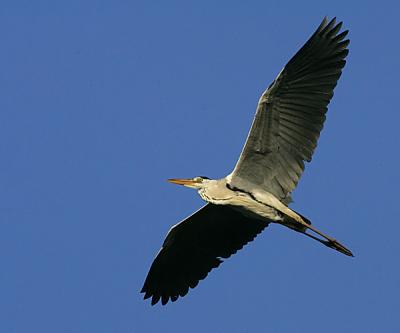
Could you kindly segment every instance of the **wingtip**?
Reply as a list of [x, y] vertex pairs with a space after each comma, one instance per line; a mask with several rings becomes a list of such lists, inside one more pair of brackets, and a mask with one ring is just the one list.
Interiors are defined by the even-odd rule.
[[144, 301], [145, 300], [151, 297], [151, 294], [147, 292], [143, 292], [145, 293], [143, 297]]
[[321, 31], [321, 35], [324, 35], [330, 31], [335, 27], [336, 19], [336, 17], [333, 18], [326, 24], [322, 27]]
[[160, 296], [153, 295], [151, 302], [152, 307], [153, 306], [158, 303], [159, 299], [160, 301]]
[[322, 30], [327, 24], [328, 20], [327, 16], [324, 16], [317, 30]]
[[166, 305], [167, 304], [169, 300], [169, 296], [167, 296], [163, 295], [161, 298], [161, 303], [162, 305]]

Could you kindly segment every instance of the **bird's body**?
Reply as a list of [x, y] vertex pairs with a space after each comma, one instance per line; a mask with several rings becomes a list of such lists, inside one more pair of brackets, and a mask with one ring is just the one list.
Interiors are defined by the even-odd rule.
[[247, 192], [238, 188], [232, 188], [228, 182], [229, 176], [218, 180], [210, 180], [207, 185], [207, 187], [203, 187], [198, 190], [200, 197], [207, 202], [218, 205], [227, 205], [232, 206], [236, 209], [242, 211], [244, 215], [247, 212], [251, 212], [263, 218], [268, 222], [273, 221], [278, 221], [282, 219], [282, 215], [277, 208], [287, 209], [290, 210], [289, 208], [283, 205], [271, 194], [265, 191], [252, 192], [254, 193]]
[[[154, 260], [142, 289], [146, 299], [152, 297], [152, 303], [174, 301], [183, 296], [221, 262], [240, 249], [271, 223], [277, 223], [310, 237], [329, 247], [352, 257], [352, 252], [334, 239], [326, 235], [314, 227], [309, 220], [287, 206], [291, 201], [291, 193], [295, 188], [304, 169], [304, 162], [310, 162], [323, 126], [326, 111], [347, 56], [349, 40], [344, 40], [348, 31], [339, 33], [342, 23], [335, 24], [335, 19], [328, 22], [325, 18], [316, 31], [306, 43], [288, 63], [260, 98], [253, 123], [240, 157], [232, 173], [221, 179], [213, 180], [206, 177], [197, 177], [189, 179], [169, 179], [170, 182], [196, 189], [201, 197], [208, 203], [192, 215], [171, 228], [160, 251]], [[314, 233], [307, 233], [308, 229]]]

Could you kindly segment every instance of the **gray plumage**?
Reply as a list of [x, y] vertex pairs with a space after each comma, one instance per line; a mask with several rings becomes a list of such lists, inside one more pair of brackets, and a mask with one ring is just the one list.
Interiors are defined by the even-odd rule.
[[349, 40], [343, 40], [349, 31], [338, 33], [343, 23], [335, 24], [335, 20], [328, 22], [325, 18], [314, 34], [287, 64], [278, 76], [260, 98], [253, 123], [241, 155], [232, 175], [232, 185], [250, 190], [249, 186], [257, 186], [265, 188], [281, 200], [290, 201], [289, 195], [296, 186], [304, 168], [304, 161], [310, 162], [326, 117], [327, 106], [333, 95], [333, 90], [341, 74], [348, 51]]
[[[174, 301], [187, 294], [189, 288], [193, 288], [214, 268], [219, 266], [223, 258], [227, 258], [251, 241], [266, 227], [271, 223], [278, 223], [303, 234], [347, 255], [352, 256], [352, 252], [338, 242], [312, 226], [310, 221], [287, 206], [291, 202], [290, 194], [296, 186], [304, 169], [304, 162], [310, 162], [325, 120], [325, 115], [335, 87], [343, 69], [348, 51], [349, 40], [345, 38], [349, 31], [339, 32], [343, 23], [335, 24], [335, 18], [329, 22], [325, 18], [312, 36], [287, 64], [260, 98], [254, 120], [242, 152], [233, 172], [225, 178], [214, 180], [203, 177], [196, 177], [192, 179], [170, 179], [171, 182], [196, 189], [207, 204], [188, 218], [171, 228], [160, 250], [151, 266], [143, 287], [144, 298], [152, 298], [151, 303]], [[306, 232], [309, 228], [322, 239]]]

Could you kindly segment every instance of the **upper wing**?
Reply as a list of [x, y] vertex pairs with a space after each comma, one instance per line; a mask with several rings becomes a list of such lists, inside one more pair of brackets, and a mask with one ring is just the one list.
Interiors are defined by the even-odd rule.
[[326, 17], [316, 31], [305, 44], [286, 65], [278, 76], [260, 98], [255, 117], [244, 148], [232, 174], [230, 184], [236, 187], [249, 190], [251, 186], [261, 187], [270, 192], [283, 201], [290, 201], [290, 192], [295, 188], [304, 169], [304, 161], [310, 162], [324, 122], [328, 104], [333, 96], [333, 91], [341, 74], [348, 51], [349, 40], [343, 40], [349, 31], [339, 32], [343, 23], [335, 24], [335, 19], [327, 23]]
[[222, 261], [221, 258], [227, 258], [236, 252], [253, 239], [268, 225], [265, 221], [250, 217], [228, 206], [207, 204], [188, 218], [171, 228], [160, 250], [152, 264], [141, 292], [145, 293], [144, 298], [152, 297], [152, 306], [161, 299], [163, 305], [167, 303], [169, 299], [176, 301], [178, 297], [186, 295], [190, 287], [195, 288], [200, 280], [204, 279], [211, 270], [219, 266]]

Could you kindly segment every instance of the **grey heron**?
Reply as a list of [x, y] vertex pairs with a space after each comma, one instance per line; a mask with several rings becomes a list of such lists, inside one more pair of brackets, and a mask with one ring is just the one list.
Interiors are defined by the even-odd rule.
[[342, 22], [336, 24], [336, 18], [329, 21], [325, 18], [314, 33], [299, 51], [289, 61], [259, 99], [254, 119], [244, 147], [237, 163], [232, 172], [224, 178], [215, 180], [204, 177], [197, 177], [189, 179], [168, 179], [173, 183], [196, 189], [200, 195], [207, 203], [192, 215], [170, 229], [161, 248], [151, 266], [141, 291], [146, 299], [151, 297], [151, 305], [156, 304], [160, 300], [163, 305], [187, 294], [190, 288], [195, 288], [200, 280], [204, 279], [212, 269], [218, 267], [224, 259], [231, 256], [252, 240], [271, 223], [277, 223], [312, 238], [329, 247], [349, 256], [353, 256], [351, 251], [334, 239], [315, 228], [308, 219], [288, 207], [291, 200], [291, 193], [295, 188], [304, 169], [304, 162], [310, 162], [326, 117], [327, 107], [333, 95], [333, 91], [345, 65], [349, 42], [346, 38], [348, 30], [341, 32]]

